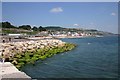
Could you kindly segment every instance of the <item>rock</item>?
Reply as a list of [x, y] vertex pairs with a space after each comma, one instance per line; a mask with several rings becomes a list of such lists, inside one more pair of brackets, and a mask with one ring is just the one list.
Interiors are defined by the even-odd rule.
[[[0, 55], [1, 55], [3, 50], [4, 50], [3, 54], [7, 57], [12, 56], [10, 55], [14, 56], [15, 54], [20, 53], [25, 53], [23, 52], [30, 50], [28, 51], [33, 51], [37, 49], [48, 47], [52, 47], [51, 48], [58, 46], [62, 46], [66, 43], [64, 42], [63, 42], [60, 40], [52, 39], [48, 39], [50, 40], [45, 40], [31, 41], [18, 42], [6, 43], [0, 43], [2, 45], [0, 47], [2, 47], [0, 50]], [[13, 53], [14, 55], [12, 55]]]

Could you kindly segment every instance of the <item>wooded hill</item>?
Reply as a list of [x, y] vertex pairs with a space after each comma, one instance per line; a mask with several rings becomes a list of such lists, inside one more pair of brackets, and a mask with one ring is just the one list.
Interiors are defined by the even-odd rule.
[[1, 24], [0, 22], [0, 27], [2, 27], [2, 32], [6, 34], [9, 33], [24, 33], [32, 35], [32, 34], [36, 34], [42, 31], [47, 31], [51, 33], [51, 32], [56, 33], [58, 31], [66, 33], [69, 32], [85, 33], [90, 34], [88, 33], [95, 35], [114, 35], [111, 33], [100, 31], [93, 29], [85, 29], [71, 28], [65, 28], [58, 26], [51, 26], [43, 27], [41, 26], [37, 27], [35, 26], [31, 27], [30, 25], [26, 25], [16, 26], [13, 25], [9, 22], [2, 22]]

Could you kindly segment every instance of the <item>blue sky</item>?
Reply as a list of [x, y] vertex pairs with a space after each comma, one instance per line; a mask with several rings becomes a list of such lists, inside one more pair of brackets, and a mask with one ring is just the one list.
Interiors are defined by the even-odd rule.
[[118, 33], [118, 3], [116, 2], [3, 2], [2, 5], [2, 20], [4, 21], [8, 21], [10, 22], [14, 25], [19, 26], [19, 25], [28, 24], [32, 26], [38, 26], [36, 27], [43, 26], [48, 26], [53, 25], [65, 27], [73, 28], [80, 28], [95, 29], [103, 31], [111, 32], [116, 33]]

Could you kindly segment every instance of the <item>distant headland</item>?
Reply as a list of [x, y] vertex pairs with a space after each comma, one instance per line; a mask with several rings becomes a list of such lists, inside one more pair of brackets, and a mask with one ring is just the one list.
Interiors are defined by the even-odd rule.
[[44, 27], [40, 26], [38, 27], [29, 25], [25, 25], [15, 26], [13, 25], [9, 22], [1, 22], [0, 25], [2, 28], [1, 33], [2, 35], [15, 36], [18, 38], [23, 38], [27, 37], [27, 38], [32, 36], [33, 39], [33, 37], [36, 38], [40, 37], [45, 38], [72, 38], [87, 37], [92, 37], [90, 36], [94, 37], [98, 37], [110, 35], [115, 35], [112, 33], [108, 32], [100, 31], [93, 29], [89, 29], [73, 28], [65, 28], [58, 26], [48, 26]]

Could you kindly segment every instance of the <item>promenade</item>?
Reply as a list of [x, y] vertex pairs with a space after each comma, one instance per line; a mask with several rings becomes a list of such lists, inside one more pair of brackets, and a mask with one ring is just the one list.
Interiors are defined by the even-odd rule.
[[0, 80], [31, 80], [31, 77], [30, 77], [23, 72], [19, 71], [14, 65], [9, 62], [5, 62], [5, 63], [0, 62]]

